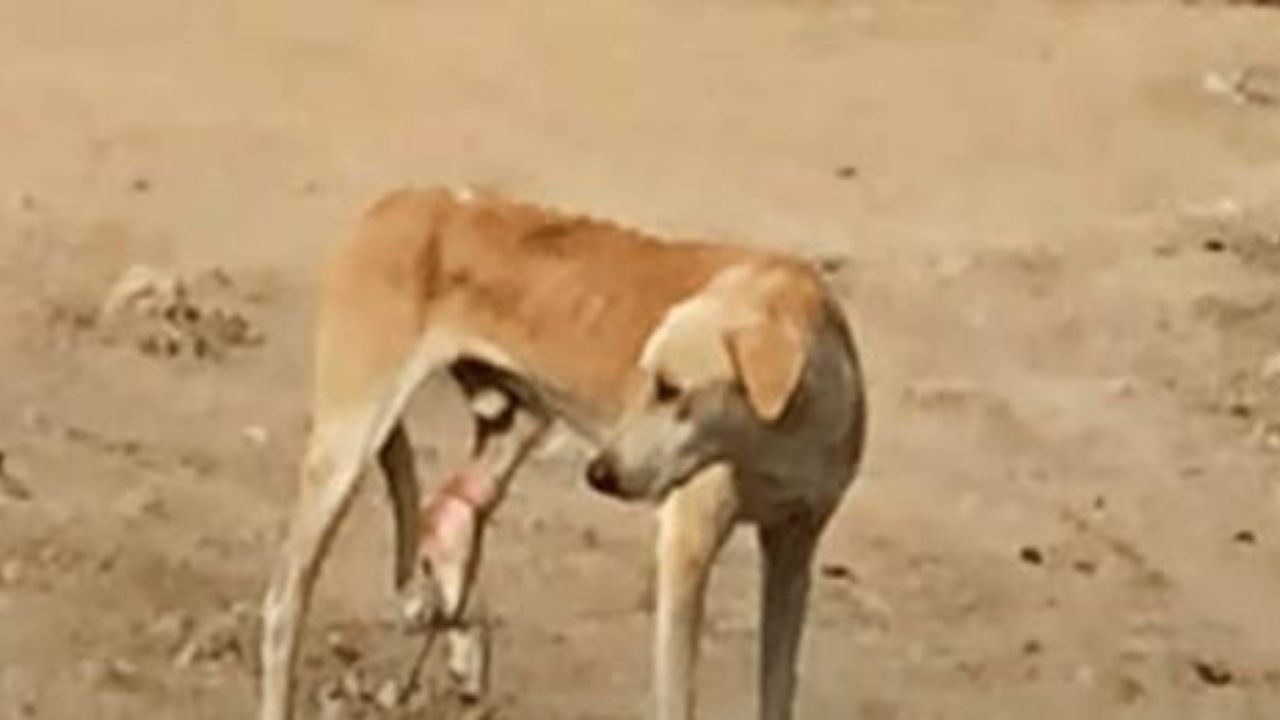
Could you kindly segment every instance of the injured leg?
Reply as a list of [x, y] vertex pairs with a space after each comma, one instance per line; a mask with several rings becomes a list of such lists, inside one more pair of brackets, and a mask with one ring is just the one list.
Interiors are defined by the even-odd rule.
[[476, 432], [470, 457], [464, 468], [447, 477], [423, 503], [419, 520], [421, 535], [419, 550], [424, 570], [434, 586], [436, 603], [434, 620], [446, 627], [449, 650], [448, 666], [464, 699], [474, 700], [482, 696], [487, 682], [488, 648], [487, 628], [473, 600], [486, 520], [501, 501], [517, 468], [545, 433], [548, 423], [546, 417], [518, 404], [510, 395], [494, 387], [474, 388], [465, 387], [476, 423]]

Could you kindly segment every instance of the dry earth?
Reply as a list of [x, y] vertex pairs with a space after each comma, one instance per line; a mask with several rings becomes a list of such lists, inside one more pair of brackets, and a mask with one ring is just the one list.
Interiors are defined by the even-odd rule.
[[[406, 183], [473, 181], [681, 235], [729, 236], [821, 257], [858, 327], [874, 398], [868, 464], [825, 543], [804, 662], [800, 717], [817, 719], [1016, 718], [1280, 718], [1280, 86], [1280, 11], [1264, 3], [1068, 0], [841, 1], [487, 0], [26, 2], [1, 0], [0, 18], [0, 450], [0, 719], [245, 718], [254, 708], [254, 614], [285, 511], [304, 425], [311, 278], [320, 252], [378, 192]], [[499, 517], [488, 576], [499, 633], [492, 717], [600, 720], [644, 717], [647, 680], [649, 515], [584, 491], [575, 447], [561, 443], [536, 461]], [[378, 482], [369, 483], [322, 587], [303, 674], [307, 696], [374, 695], [325, 705], [329, 717], [441, 717], [454, 711], [378, 710], [376, 696], [415, 648], [390, 625], [388, 522]], [[706, 718], [749, 718], [752, 706], [755, 560], [745, 533], [731, 546], [716, 577], [702, 682]], [[457, 454], [457, 398], [437, 387], [414, 406], [422, 464], [432, 478]], [[116, 278], [142, 264], [184, 284], [103, 304]]]

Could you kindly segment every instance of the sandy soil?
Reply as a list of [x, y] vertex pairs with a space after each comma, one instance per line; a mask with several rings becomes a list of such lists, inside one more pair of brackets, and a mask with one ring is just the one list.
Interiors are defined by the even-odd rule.
[[[825, 541], [802, 673], [801, 718], [1280, 718], [1280, 219], [1280, 11], [1247, 4], [1089, 1], [599, 0], [445, 2], [439, 1], [2, 2], [0, 29], [0, 365], [0, 718], [247, 718], [254, 707], [255, 611], [288, 502], [303, 427], [311, 280], [320, 252], [378, 192], [406, 183], [473, 181], [677, 234], [723, 235], [821, 257], [858, 327], [874, 398], [868, 465]], [[600, 720], [646, 716], [650, 517], [584, 490], [575, 446], [559, 443], [534, 462], [499, 517], [487, 575], [499, 631], [492, 717]], [[392, 626], [388, 520], [379, 482], [368, 483], [321, 588], [303, 674], [308, 702], [335, 691], [376, 696], [416, 648]], [[705, 718], [749, 718], [753, 704], [755, 555], [745, 532], [730, 548], [716, 576], [702, 678]], [[188, 290], [153, 317], [121, 318], [101, 310], [113, 282], [140, 263], [184, 279]], [[424, 472], [435, 478], [458, 452], [457, 398], [435, 387], [414, 406]], [[378, 710], [376, 700], [327, 706], [330, 717], [445, 717], [453, 710]]]

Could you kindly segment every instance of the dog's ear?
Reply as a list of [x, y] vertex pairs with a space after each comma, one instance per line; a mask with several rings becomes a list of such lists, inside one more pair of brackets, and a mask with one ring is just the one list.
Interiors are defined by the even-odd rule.
[[789, 325], [775, 320], [759, 322], [727, 331], [725, 341], [734, 370], [744, 386], [750, 403], [757, 416], [765, 422], [773, 422], [781, 417], [800, 382], [806, 359], [806, 349], [799, 332]]

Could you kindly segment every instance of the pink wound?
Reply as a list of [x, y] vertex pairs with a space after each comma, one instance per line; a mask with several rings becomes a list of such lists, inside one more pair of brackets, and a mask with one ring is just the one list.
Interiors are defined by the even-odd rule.
[[460, 498], [450, 495], [439, 495], [431, 500], [423, 509], [421, 519], [422, 528], [421, 551], [427, 559], [437, 559], [463, 548], [470, 540], [469, 535], [476, 510], [468, 503]]
[[421, 514], [422, 537], [421, 542], [421, 551], [426, 558], [439, 560], [450, 554], [467, 550], [471, 541], [470, 534], [474, 529], [475, 517], [492, 499], [492, 485], [484, 478], [467, 472], [457, 472], [445, 480], [433, 496], [424, 504]]
[[453, 496], [471, 505], [478, 510], [486, 509], [493, 501], [496, 489], [492, 480], [487, 474], [469, 471], [458, 471], [445, 480], [437, 493], [438, 496]]

